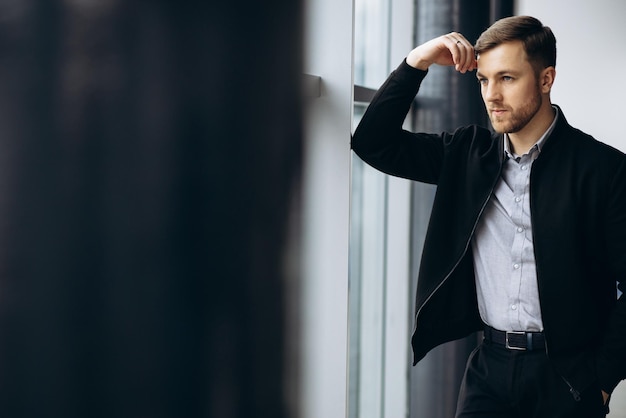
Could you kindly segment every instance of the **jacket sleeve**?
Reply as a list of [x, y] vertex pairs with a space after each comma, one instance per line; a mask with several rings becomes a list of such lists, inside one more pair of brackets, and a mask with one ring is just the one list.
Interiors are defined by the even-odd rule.
[[600, 385], [605, 392], [611, 393], [620, 381], [626, 378], [626, 158], [622, 157], [622, 161], [613, 179], [606, 219], [607, 249], [611, 270], [617, 274], [618, 280], [618, 289], [622, 293], [614, 307], [608, 322], [604, 341], [598, 354], [597, 367], [597, 372]]
[[405, 131], [402, 126], [421, 83], [428, 72], [413, 68], [403, 61], [399, 67], [392, 73], [377, 92], [361, 120], [353, 136], [351, 145], [356, 154], [367, 163], [379, 170], [388, 174], [428, 183], [436, 184], [438, 179], [443, 157], [443, 147], [442, 136], [431, 134], [418, 134]]

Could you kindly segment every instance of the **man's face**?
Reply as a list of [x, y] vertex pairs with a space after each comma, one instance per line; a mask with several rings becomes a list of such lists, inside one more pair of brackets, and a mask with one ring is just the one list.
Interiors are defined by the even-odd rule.
[[515, 41], [502, 44], [490, 50], [481, 53], [478, 57], [477, 77], [481, 86], [481, 94], [494, 130], [500, 133], [516, 133], [531, 125], [535, 116], [540, 109], [543, 99], [540, 86], [534, 69], [528, 61], [521, 41]]

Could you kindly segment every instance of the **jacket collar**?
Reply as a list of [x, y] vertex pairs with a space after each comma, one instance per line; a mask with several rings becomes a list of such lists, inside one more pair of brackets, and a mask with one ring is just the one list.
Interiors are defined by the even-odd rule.
[[569, 124], [565, 117], [564, 113], [558, 105], [552, 104], [557, 110], [558, 114], [556, 124], [552, 132], [546, 140], [545, 144], [543, 146], [543, 152], [559, 147], [563, 137], [568, 136], [567, 132], [573, 129]]

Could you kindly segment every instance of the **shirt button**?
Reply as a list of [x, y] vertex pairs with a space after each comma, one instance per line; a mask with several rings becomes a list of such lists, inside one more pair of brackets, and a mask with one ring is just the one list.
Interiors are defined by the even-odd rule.
[[517, 263], [513, 265], [514, 269], [519, 269], [520, 268], [520, 264], [517, 264]]
[[527, 166], [526, 165], [522, 165], [521, 168], [521, 170], [527, 170]]
[[517, 305], [513, 304], [512, 306], [511, 304], [511, 309], [513, 310], [517, 310]]
[[518, 232], [520, 233], [524, 231], [524, 228], [520, 227], [518, 227], [517, 229], [517, 233]]
[[516, 197], [515, 200], [515, 202], [519, 203], [521, 200], [521, 198], [520, 197]]

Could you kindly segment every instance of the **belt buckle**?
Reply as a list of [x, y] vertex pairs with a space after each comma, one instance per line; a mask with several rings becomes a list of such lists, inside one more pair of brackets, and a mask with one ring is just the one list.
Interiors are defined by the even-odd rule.
[[524, 335], [527, 333], [523, 331], [506, 331], [505, 340], [505, 346], [507, 349], [514, 350], [525, 351], [528, 349], [525, 347], [521, 347], [511, 346], [509, 343], [509, 335]]

